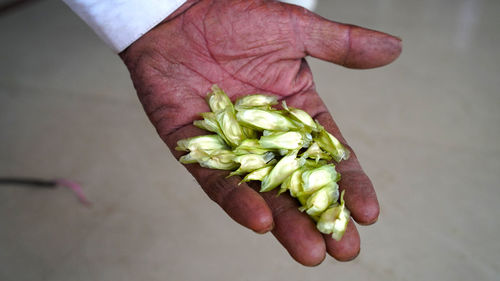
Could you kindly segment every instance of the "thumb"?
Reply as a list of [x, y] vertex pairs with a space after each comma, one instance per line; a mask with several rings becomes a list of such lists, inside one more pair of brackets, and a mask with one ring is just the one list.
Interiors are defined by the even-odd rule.
[[388, 34], [356, 26], [334, 22], [321, 17], [304, 9], [297, 7], [293, 12], [299, 31], [301, 40], [307, 54], [317, 58], [347, 67], [361, 69], [378, 67], [388, 64], [396, 59], [401, 52], [402, 47], [400, 39]]

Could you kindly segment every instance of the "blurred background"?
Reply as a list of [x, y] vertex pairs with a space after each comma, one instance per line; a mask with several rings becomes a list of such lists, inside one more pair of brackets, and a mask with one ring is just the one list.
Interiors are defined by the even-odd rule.
[[38, 0], [7, 9], [8, 1], [1, 1], [0, 28], [0, 176], [63, 177], [78, 181], [93, 204], [89, 207], [82, 206], [68, 189], [55, 190], [0, 186], [0, 280], [388, 280], [500, 280], [500, 203], [500, 52], [500, 1], [489, 0], [353, 0], [319, 1], [316, 11], [328, 18], [384, 31], [402, 37], [404, 46], [402, 56], [390, 66], [372, 70], [351, 70], [310, 59], [318, 89], [376, 187], [381, 207], [380, 219], [374, 226], [360, 227], [362, 242], [360, 256], [352, 262], [340, 263], [328, 257], [319, 267], [307, 268], [296, 263], [270, 234], [258, 235], [235, 223], [205, 195], [185, 169], [175, 161], [148, 121], [137, 99], [125, 66], [70, 9], [58, 0]]

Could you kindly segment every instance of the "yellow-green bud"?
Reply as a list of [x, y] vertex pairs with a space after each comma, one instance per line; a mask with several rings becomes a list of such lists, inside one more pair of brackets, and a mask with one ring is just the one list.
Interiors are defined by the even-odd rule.
[[244, 139], [241, 144], [233, 150], [234, 153], [238, 155], [249, 154], [263, 154], [269, 151], [269, 149], [262, 148], [260, 144], [259, 145], [259, 140], [255, 139]]
[[199, 161], [200, 166], [213, 169], [226, 170], [232, 170], [238, 167], [238, 163], [234, 162], [233, 160], [235, 156], [230, 150], [218, 150], [213, 152]]
[[222, 137], [227, 144], [228, 142], [227, 140], [220, 129], [218, 122], [217, 122], [215, 113], [211, 112], [205, 112], [200, 114], [204, 119], [205, 120], [196, 120], [192, 123], [199, 128], [209, 131], [217, 133], [220, 137]]
[[210, 107], [213, 112], [217, 112], [223, 110], [227, 108], [232, 112], [234, 112], [234, 108], [232, 102], [222, 89], [220, 89], [217, 85], [213, 85], [212, 88], [212, 92], [208, 93], [206, 97], [208, 103]]
[[297, 198], [298, 194], [302, 191], [301, 184], [302, 186], [302, 181], [301, 177], [302, 173], [305, 170], [302, 168], [298, 168], [300, 169], [295, 170], [291, 175], [287, 177], [283, 183], [282, 182], [281, 187], [279, 193], [282, 193], [286, 191], [286, 190], [290, 190], [290, 195]]
[[185, 139], [179, 140], [177, 144], [176, 150], [185, 151], [191, 151], [198, 150], [206, 152], [210, 152], [214, 150], [226, 149], [228, 148], [223, 139], [217, 135], [200, 135], [202, 136], [197, 136]]
[[245, 137], [241, 128], [235, 117], [234, 113], [228, 108], [221, 110], [216, 113], [216, 118], [223, 135], [230, 145], [234, 147], [239, 145], [243, 141]]
[[317, 128], [316, 124], [312, 118], [308, 113], [303, 110], [297, 108], [289, 107], [287, 105], [285, 101], [283, 101], [282, 104], [283, 108], [291, 115], [293, 119], [300, 122], [311, 130], [315, 131], [318, 129]]
[[273, 166], [268, 166], [261, 168], [251, 172], [245, 176], [243, 180], [240, 182], [246, 182], [254, 180], [261, 181], [268, 175], [273, 168]]
[[189, 164], [198, 163], [204, 159], [209, 156], [208, 153], [199, 150], [196, 150], [192, 151], [187, 154], [180, 157], [179, 160], [182, 164]]
[[213, 124], [209, 124], [206, 120], [195, 120], [194, 122], [193, 120], [193, 125], [201, 129], [212, 132], [217, 133], [219, 132], [218, 128], [210, 125], [212, 125]]
[[321, 148], [329, 153], [333, 158], [336, 162], [340, 162], [342, 160], [348, 160], [350, 152], [340, 143], [340, 141], [328, 132], [320, 125], [318, 123], [319, 131], [313, 139]]
[[236, 100], [235, 105], [236, 110], [245, 109], [245, 108], [262, 107], [269, 107], [278, 103], [276, 97], [274, 96], [265, 95], [259, 94], [255, 94], [253, 95], [248, 95], [240, 98]]
[[325, 210], [334, 202], [338, 199], [338, 186], [335, 182], [331, 182], [315, 192], [307, 199], [305, 206], [302, 207], [302, 210], [306, 210], [307, 213], [312, 216], [317, 216], [321, 214]]
[[333, 239], [340, 241], [345, 232], [346, 231], [350, 216], [350, 211], [345, 207], [345, 203], [343, 197], [345, 191], [342, 191], [340, 198], [340, 204], [337, 203], [322, 213], [317, 223], [317, 227], [319, 231], [325, 234], [331, 234]]
[[293, 150], [302, 148], [305, 142], [304, 139], [304, 135], [301, 133], [293, 131], [288, 132], [278, 132], [270, 134], [265, 135], [260, 138], [259, 143], [263, 148], [274, 149], [282, 149]]
[[269, 161], [270, 161], [274, 158], [274, 154], [271, 152], [267, 152], [269, 153], [259, 155], [257, 154], [250, 154], [242, 155], [234, 157], [234, 162], [240, 163], [240, 167], [236, 171], [232, 172], [229, 176], [236, 175], [240, 175], [248, 173], [263, 167], [267, 165]]
[[276, 111], [269, 110], [255, 109], [242, 109], [237, 112], [236, 116], [238, 121], [244, 125], [257, 130], [287, 131], [299, 128], [288, 118]]
[[285, 156], [280, 160], [278, 162], [271, 171], [264, 179], [262, 182], [260, 191], [263, 192], [269, 191], [273, 189], [279, 185], [289, 176], [296, 170], [302, 166], [304, 161], [300, 158], [296, 158], [297, 156], [298, 150], [296, 150], [291, 152]]
[[327, 160], [331, 160], [332, 158], [328, 153], [324, 152], [316, 142], [313, 142], [309, 147], [303, 154], [306, 157], [314, 159], [318, 162], [322, 159]]
[[331, 165], [325, 165], [311, 170], [305, 171], [302, 175], [302, 183], [303, 181], [302, 189], [305, 194], [310, 194], [324, 186], [332, 182], [334, 182], [337, 178], [337, 173], [335, 170], [334, 165], [330, 164]]

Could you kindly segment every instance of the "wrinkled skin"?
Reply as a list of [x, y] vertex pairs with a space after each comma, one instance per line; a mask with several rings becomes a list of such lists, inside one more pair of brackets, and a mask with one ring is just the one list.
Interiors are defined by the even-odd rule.
[[[402, 50], [400, 40], [387, 34], [329, 21], [299, 7], [270, 1], [207, 1], [189, 1], [163, 22], [143, 36], [120, 55], [128, 67], [140, 100], [148, 116], [162, 139], [178, 159], [183, 153], [174, 150], [179, 139], [207, 133], [191, 125], [193, 120], [200, 119], [199, 113], [209, 111], [204, 98], [212, 85], [217, 84], [234, 100], [239, 96], [257, 93], [273, 94], [286, 101], [288, 105], [304, 109], [322, 124], [343, 143], [347, 145], [339, 130], [315, 89], [311, 72], [305, 59], [308, 55], [351, 68], [370, 68], [384, 65], [396, 59]], [[237, 185], [239, 177], [224, 178], [228, 172], [201, 168], [197, 163], [185, 166], [197, 180], [208, 196], [223, 208], [235, 221], [259, 233], [271, 231], [296, 261], [309, 266], [317, 265], [323, 261], [327, 253], [338, 260], [345, 261], [355, 258], [360, 248], [360, 239], [353, 221], [349, 223], [345, 236], [338, 242], [316, 230], [314, 222], [305, 214], [297, 211], [298, 203], [288, 195], [275, 196], [277, 192], [257, 193], [255, 183]], [[378, 202], [372, 184], [357, 161], [356, 155], [352, 153], [350, 159], [339, 164], [336, 169], [343, 175], [339, 187], [346, 190], [345, 199], [355, 221], [360, 224], [371, 224], [377, 220], [379, 212]]]

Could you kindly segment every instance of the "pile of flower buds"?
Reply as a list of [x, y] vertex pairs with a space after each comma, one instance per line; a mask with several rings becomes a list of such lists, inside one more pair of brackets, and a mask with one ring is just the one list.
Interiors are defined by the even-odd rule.
[[344, 192], [339, 196], [338, 182], [341, 176], [336, 171], [332, 159], [337, 162], [349, 158], [349, 151], [333, 136], [308, 114], [301, 109], [288, 107], [284, 101], [282, 110], [275, 109], [271, 106], [278, 104], [276, 97], [258, 94], [245, 96], [236, 100], [234, 105], [226, 94], [215, 84], [206, 98], [212, 112], [201, 113], [203, 120], [195, 120], [193, 125], [216, 134], [198, 136], [178, 141], [176, 150], [190, 152], [179, 159], [182, 164], [198, 163], [203, 167], [232, 171], [229, 176], [243, 176], [242, 182], [261, 181], [261, 192], [269, 191], [280, 186], [279, 194], [288, 191], [292, 197], [297, 198], [301, 205], [299, 211], [305, 211], [317, 224], [317, 229], [322, 233], [331, 234], [334, 239], [340, 240], [345, 232], [351, 213], [345, 206], [343, 198]]

